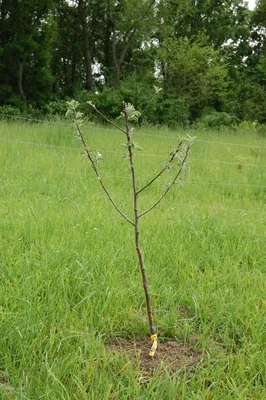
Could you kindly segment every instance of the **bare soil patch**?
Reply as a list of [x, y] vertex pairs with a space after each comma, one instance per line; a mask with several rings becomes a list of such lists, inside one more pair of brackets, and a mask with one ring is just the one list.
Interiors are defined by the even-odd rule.
[[110, 345], [111, 349], [119, 352], [124, 349], [132, 363], [136, 363], [139, 358], [140, 362], [140, 366], [143, 373], [150, 376], [153, 374], [157, 367], [164, 365], [172, 374], [178, 371], [183, 370], [192, 371], [194, 367], [198, 364], [203, 357], [203, 351], [199, 349], [194, 348], [195, 341], [189, 344], [178, 343], [172, 340], [163, 343], [159, 342], [155, 356], [151, 357], [149, 353], [151, 346], [151, 339], [144, 337], [137, 338], [130, 339], [120, 338], [116, 338], [114, 343]]

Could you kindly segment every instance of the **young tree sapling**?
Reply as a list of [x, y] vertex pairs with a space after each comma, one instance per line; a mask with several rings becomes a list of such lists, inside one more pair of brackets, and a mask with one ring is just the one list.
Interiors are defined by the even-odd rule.
[[[73, 100], [68, 103], [68, 109], [66, 116], [71, 117], [77, 130], [77, 134], [81, 141], [87, 156], [103, 190], [114, 207], [117, 211], [127, 222], [133, 226], [135, 235], [135, 246], [141, 271], [143, 286], [145, 294], [147, 311], [149, 322], [152, 344], [150, 352], [150, 356], [154, 357], [157, 347], [157, 330], [155, 326], [153, 317], [149, 290], [148, 288], [147, 277], [143, 255], [140, 245], [140, 236], [139, 219], [154, 209], [163, 199], [171, 189], [175, 183], [179, 183], [182, 174], [186, 171], [188, 157], [193, 139], [190, 135], [185, 139], [180, 140], [177, 147], [173, 148], [168, 161], [162, 169], [146, 184], [142, 188], [138, 188], [137, 184], [134, 160], [134, 153], [139, 147], [133, 140], [133, 130], [130, 125], [133, 122], [138, 122], [141, 113], [135, 109], [133, 105], [123, 102], [123, 107], [120, 118], [124, 120], [125, 124], [124, 128], [107, 118], [99, 111], [95, 105], [89, 102], [89, 105], [108, 122], [124, 134], [126, 138], [126, 143], [122, 145], [126, 149], [131, 173], [133, 204], [134, 218], [130, 219], [118, 206], [114, 201], [110, 193], [101, 178], [97, 164], [98, 161], [101, 156], [99, 152], [94, 153], [89, 150], [82, 131], [83, 118], [83, 114], [78, 111], [79, 102]], [[176, 165], [174, 177], [162, 194], [154, 203], [151, 207], [144, 211], [140, 212], [138, 202], [140, 194], [150, 186], [167, 170]], [[157, 94], [159, 90], [155, 88]]]

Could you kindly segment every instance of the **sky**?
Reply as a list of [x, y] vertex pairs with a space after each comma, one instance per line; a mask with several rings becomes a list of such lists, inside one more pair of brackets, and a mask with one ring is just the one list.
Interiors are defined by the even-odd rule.
[[248, 0], [248, 4], [249, 8], [253, 10], [254, 9], [256, 4], [256, 0]]
[[[256, 4], [256, 0], [247, 0], [248, 5], [251, 10], [253, 10], [254, 9]], [[68, 0], [68, 1], [70, 4], [72, 0]]]

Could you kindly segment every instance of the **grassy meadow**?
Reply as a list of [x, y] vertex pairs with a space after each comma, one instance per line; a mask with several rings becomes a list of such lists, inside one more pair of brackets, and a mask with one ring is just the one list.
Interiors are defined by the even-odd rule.
[[[163, 365], [145, 386], [138, 383], [141, 372], [138, 365], [130, 363], [126, 354], [113, 354], [106, 345], [114, 337], [135, 337], [149, 334], [141, 277], [134, 247], [134, 230], [112, 207], [96, 179], [71, 126], [60, 124], [32, 124], [21, 121], [13, 122], [0, 121], [0, 399], [43, 400], [105, 400], [110, 399], [157, 400], [266, 400], [266, 390], [266, 139], [251, 131], [189, 132], [197, 137], [191, 152], [189, 171], [183, 188], [176, 185], [160, 205], [141, 220], [141, 243], [145, 258], [155, 320], [161, 339], [174, 338], [183, 344], [196, 336], [198, 340], [195, 346], [205, 351], [205, 356], [192, 375], [183, 370], [171, 377]], [[86, 127], [84, 132], [90, 148], [99, 151], [103, 157], [100, 166], [101, 175], [116, 201], [129, 216], [133, 215], [129, 171], [121, 145], [125, 141], [122, 134], [108, 129]], [[169, 150], [185, 132], [153, 128], [143, 128], [135, 132], [135, 139], [145, 151], [136, 153], [136, 168], [139, 188], [156, 174], [168, 158]], [[141, 206], [143, 211], [160, 196], [175, 171], [169, 170], [151, 187], [141, 194]]]

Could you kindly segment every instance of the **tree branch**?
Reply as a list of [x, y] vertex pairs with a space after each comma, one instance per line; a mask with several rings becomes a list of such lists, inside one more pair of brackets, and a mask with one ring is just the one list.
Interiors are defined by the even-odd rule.
[[98, 114], [102, 116], [107, 122], [114, 126], [114, 127], [122, 132], [127, 135], [127, 134], [126, 130], [125, 130], [117, 125], [117, 124], [110, 120], [100, 111], [99, 111], [95, 105], [92, 105], [92, 106]]
[[184, 165], [188, 156], [189, 151], [191, 146], [187, 145], [186, 152], [180, 168], [178, 172], [174, 178], [174, 179], [170, 185], [167, 188], [163, 194], [155, 204], [147, 210], [138, 215], [141, 217], [148, 213], [158, 205], [166, 195], [172, 187], [181, 173]]
[[152, 102], [157, 95], [157, 94], [156, 92], [147, 104], [143, 111], [141, 112], [141, 116], [143, 116], [143, 115], [149, 107]]
[[122, 50], [119, 59], [119, 66], [120, 64], [120, 67], [123, 62], [127, 51], [136, 32], [137, 28], [138, 27], [135, 27], [129, 36], [128, 39], [123, 42]]
[[181, 141], [178, 146], [178, 147], [175, 151], [171, 157], [169, 161], [161, 171], [147, 184], [136, 193], [139, 194], [151, 185], [155, 180], [161, 176], [163, 172], [169, 168], [169, 164], [170, 165], [172, 164], [174, 160], [176, 155], [180, 149], [181, 146], [183, 142]]
[[135, 226], [134, 222], [133, 222], [121, 211], [112, 198], [109, 192], [102, 181], [98, 171], [95, 163], [91, 155], [84, 138], [80, 128], [78, 124], [76, 123], [75, 123], [81, 140], [84, 148], [93, 168], [96, 175], [104, 191], [112, 204], [117, 211], [122, 215], [124, 219], [132, 225]]

